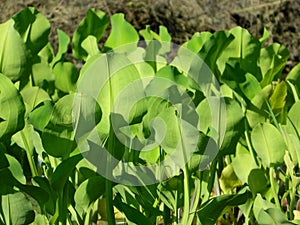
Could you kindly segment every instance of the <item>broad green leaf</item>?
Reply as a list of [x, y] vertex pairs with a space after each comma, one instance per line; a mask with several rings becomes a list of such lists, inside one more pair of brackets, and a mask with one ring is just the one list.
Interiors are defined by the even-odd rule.
[[134, 208], [127, 204], [123, 202], [120, 195], [118, 195], [114, 198], [113, 202], [114, 204], [118, 209], [118, 210], [124, 213], [126, 217], [126, 219], [133, 223], [138, 224], [142, 221], [143, 221], [142, 223], [146, 225], [150, 225], [152, 224], [148, 218], [142, 214], [139, 210]]
[[[109, 54], [92, 57], [85, 65], [81, 71], [80, 77], [77, 83], [77, 90], [85, 95], [90, 96], [95, 99], [96, 99], [102, 111], [102, 118], [97, 127], [102, 139], [108, 135], [110, 126], [110, 114], [114, 108], [120, 109], [123, 113], [128, 111], [129, 103], [133, 101], [136, 97], [140, 97], [141, 92], [144, 92], [141, 81], [133, 82], [141, 77], [140, 76], [137, 70], [130, 60], [129, 61], [125, 55], [116, 53], [117, 54]], [[132, 92], [131, 86], [129, 84], [133, 85], [135, 92]], [[99, 71], [101, 71], [101, 76], [99, 76]], [[124, 94], [120, 95], [122, 90]], [[124, 101], [120, 99], [124, 97]]]
[[80, 184], [75, 193], [74, 198], [74, 199], [76, 203], [76, 208], [83, 210], [83, 212], [87, 212], [89, 206], [103, 195], [105, 191], [105, 180], [103, 177], [99, 176], [94, 176], [87, 179], [83, 182]]
[[250, 127], [254, 128], [257, 124], [265, 122], [266, 118], [269, 116], [266, 112], [268, 111], [267, 103], [268, 99], [272, 92], [272, 87], [273, 86], [269, 85], [265, 87], [258, 93], [252, 98], [251, 103], [248, 103], [246, 113], [246, 117], [250, 126]]
[[262, 48], [259, 60], [259, 64], [261, 69], [261, 71], [263, 78], [260, 83], [261, 83], [262, 88], [269, 84], [273, 81], [274, 78], [281, 74], [282, 71], [286, 64], [286, 62], [290, 54], [288, 50], [283, 46], [277, 43], [274, 43], [266, 48]]
[[248, 191], [242, 191], [241, 193], [235, 194], [231, 194], [223, 195], [216, 197], [214, 197], [203, 203], [197, 213], [198, 217], [202, 224], [209, 225], [214, 225], [219, 217], [220, 216], [222, 215], [223, 211], [224, 211], [229, 208], [243, 204], [250, 198], [251, 198], [251, 193]]
[[295, 129], [291, 123], [292, 122], [288, 121], [288, 125], [284, 126], [281, 126], [284, 137], [287, 147], [289, 153], [292, 160], [294, 166], [299, 165], [300, 165], [300, 140], [298, 137], [297, 132], [293, 129]]
[[204, 44], [199, 53], [200, 58], [206, 63], [216, 77], [219, 78], [221, 74], [220, 71], [219, 67], [217, 63], [218, 60], [226, 49], [229, 44], [234, 40], [234, 36], [231, 34], [227, 32], [223, 31], [219, 31], [215, 33], [204, 43]]
[[147, 162], [147, 163], [154, 164], [158, 161], [161, 152], [159, 147], [157, 147], [151, 150], [143, 151], [140, 152], [139, 157], [143, 160]]
[[106, 51], [118, 48], [118, 51], [122, 51], [123, 47], [124, 47], [125, 52], [129, 48], [131, 49], [135, 47], [139, 39], [138, 33], [137, 32], [133, 26], [127, 22], [124, 18], [124, 14], [114, 14], [111, 18], [111, 25], [112, 27], [111, 32], [109, 36], [104, 45]]
[[88, 54], [83, 48], [82, 46], [82, 42], [90, 35], [95, 37], [97, 41], [98, 42], [104, 34], [106, 30], [108, 23], [108, 19], [105, 13], [102, 11], [95, 9], [89, 9], [87, 13], [85, 18], [81, 21], [73, 36], [72, 42], [72, 46], [73, 54], [76, 58], [85, 60]]
[[82, 43], [81, 45], [84, 50], [88, 53], [88, 57], [87, 59], [88, 61], [89, 57], [99, 54], [100, 52], [98, 45], [97, 40], [95, 36], [89, 35]]
[[169, 42], [171, 41], [171, 37], [169, 33], [168, 32], [167, 28], [163, 26], [159, 26], [159, 34], [158, 34], [151, 30], [149, 24], [148, 26], [147, 24], [146, 29], [140, 31], [139, 33], [142, 35], [146, 42], [148, 47], [150, 47], [149, 46], [153, 40], [157, 40], [153, 42], [156, 43], [156, 41], [160, 42], [162, 44], [158, 52], [156, 53], [163, 54], [164, 54], [170, 51], [171, 42], [170, 44]]
[[39, 133], [36, 132], [31, 124], [26, 124], [24, 128], [20, 131], [16, 133], [12, 136], [12, 140], [20, 147], [25, 150], [28, 154], [26, 155], [29, 156], [29, 154], [34, 162], [34, 151], [35, 149], [37, 153], [41, 153], [43, 150], [43, 149], [40, 138]]
[[240, 144], [238, 142], [236, 149], [236, 155], [231, 164], [233, 167], [234, 171], [237, 176], [242, 182], [244, 185], [244, 183], [248, 183], [248, 177], [251, 171], [254, 169], [258, 168], [253, 158], [248, 150]]
[[74, 95], [66, 95], [57, 102], [54, 106], [49, 123], [47, 125], [42, 134], [43, 145], [47, 153], [53, 156], [58, 157], [65, 157], [69, 155], [76, 147], [76, 143], [74, 139], [73, 123], [72, 116], [73, 105], [74, 99]]
[[73, 156], [61, 162], [56, 168], [50, 180], [52, 188], [57, 191], [60, 192], [62, 191], [69, 177], [79, 161], [82, 160], [83, 156], [80, 154]]
[[280, 113], [283, 109], [285, 105], [286, 101], [287, 93], [287, 86], [285, 82], [286, 81], [281, 81], [283, 82], [278, 83], [275, 88], [274, 91], [271, 96], [269, 100], [273, 113], [276, 114]]
[[34, 85], [46, 90], [50, 88], [50, 89], [53, 88], [54, 84], [55, 76], [51, 69], [49, 64], [43, 62], [39, 62], [32, 65], [32, 74]]
[[52, 114], [53, 109], [53, 105], [51, 101], [50, 100], [46, 100], [39, 106], [31, 112], [30, 112], [28, 120], [30, 124], [31, 124], [35, 127], [34, 128], [40, 131], [43, 131], [46, 126], [49, 122]]
[[11, 172], [13, 176], [16, 180], [22, 184], [26, 184], [26, 178], [23, 173], [23, 169], [20, 163], [13, 157], [7, 154], [5, 154], [6, 157], [9, 163], [9, 167], [8, 168]]
[[239, 27], [235, 27], [228, 32], [233, 35], [234, 39], [226, 48], [221, 56], [218, 61], [218, 65], [221, 73], [224, 71], [226, 62], [230, 59], [234, 59], [238, 61], [240, 65], [241, 69], [255, 76], [259, 80], [261, 80], [261, 75], [257, 63], [260, 52], [261, 44], [258, 39], [250, 35], [250, 34], [246, 29]]
[[270, 35], [270, 34], [267, 28], [265, 26], [264, 29], [263, 36], [258, 40], [260, 41], [262, 45], [267, 41]]
[[15, 21], [15, 25], [14, 26], [15, 28], [19, 33], [23, 39], [28, 49], [30, 49], [31, 53], [32, 56], [36, 55], [48, 42], [48, 36], [50, 33], [50, 24], [46, 17], [40, 13], [35, 9], [31, 7], [28, 7], [23, 10], [17, 14], [13, 16], [13, 20]]
[[286, 79], [294, 85], [295, 85], [295, 86], [297, 90], [297, 99], [299, 95], [300, 97], [300, 63], [298, 64], [294, 67], [292, 69], [288, 74], [286, 78]]
[[267, 167], [278, 166], [282, 164], [283, 162], [284, 155], [287, 148], [280, 132], [272, 125], [267, 123], [262, 123], [264, 124], [259, 124], [255, 126], [251, 133], [251, 141], [254, 148], [254, 149], [263, 162]]
[[230, 164], [226, 166], [222, 171], [220, 179], [220, 186], [222, 190], [225, 194], [231, 194], [234, 188], [241, 186], [241, 182], [236, 175], [231, 164]]
[[32, 208], [32, 206], [23, 193], [19, 192], [15, 193], [1, 196], [1, 206], [5, 222], [5, 224], [18, 225], [27, 225], [33, 222], [34, 220], [35, 214]]
[[183, 195], [184, 191], [183, 182], [183, 174], [180, 175], [172, 177], [167, 180], [160, 183], [157, 188], [158, 190], [158, 195], [162, 202], [169, 208], [173, 210], [177, 210], [177, 208], [182, 207], [184, 202]]
[[54, 54], [53, 49], [50, 43], [48, 43], [38, 54], [39, 58], [40, 56], [41, 62], [47, 63], [51, 63], [52, 59], [53, 61]]
[[212, 36], [212, 34], [208, 32], [202, 32], [200, 33], [198, 32], [194, 34], [190, 40], [183, 45], [184, 46], [188, 47], [187, 48], [195, 53], [198, 53], [201, 49], [206, 41]]
[[254, 202], [253, 209], [254, 215], [259, 225], [270, 225], [268, 224], [277, 225], [293, 225], [294, 223], [288, 221], [286, 217], [282, 212], [281, 210], [277, 208], [271, 203], [265, 200], [260, 196], [262, 195], [257, 195]]
[[69, 62], [59, 62], [57, 63], [56, 63], [53, 69], [53, 73], [55, 74], [55, 84], [56, 88], [66, 93], [76, 92], [76, 83], [79, 75], [77, 69], [73, 63]]
[[67, 52], [68, 51], [68, 47], [70, 40], [69, 36], [63, 31], [59, 29], [57, 30], [58, 40], [58, 51], [55, 57], [51, 63], [51, 65], [55, 66], [56, 63], [60, 61], [64, 61], [64, 56]]
[[248, 100], [252, 100], [255, 96], [255, 95], [261, 91], [261, 88], [259, 82], [255, 76], [247, 72], [242, 69], [240, 64], [237, 60], [229, 59], [228, 58], [224, 71], [222, 75], [222, 81], [226, 83], [227, 85], [241, 96], [247, 101], [248, 98]]
[[29, 224], [32, 225], [41, 225], [48, 224], [49, 222], [49, 221], [46, 215], [37, 214], [36, 212], [35, 217], [35, 219], [33, 223]]
[[297, 101], [291, 108], [288, 114], [288, 120], [294, 129], [296, 130], [298, 138], [300, 137], [300, 119], [299, 115], [300, 109], [300, 101]]
[[[226, 126], [227, 109], [225, 104], [226, 100], [217, 98], [218, 97], [211, 97], [205, 99], [197, 106], [196, 110], [199, 117], [198, 123], [198, 127], [200, 131], [209, 136], [216, 142], [218, 147], [221, 147], [222, 142], [225, 134]], [[237, 116], [238, 120], [240, 120], [240, 115]], [[228, 122], [232, 123], [232, 120], [228, 120]], [[226, 144], [230, 144], [229, 142]]]
[[248, 177], [248, 184], [252, 193], [255, 195], [258, 193], [264, 194], [264, 192], [268, 189], [269, 183], [268, 185], [268, 181], [265, 175], [265, 171], [261, 170], [263, 169], [252, 169]]
[[50, 100], [50, 98], [47, 92], [40, 88], [35, 86], [36, 87], [28, 87], [24, 88], [21, 92], [22, 97], [27, 108], [27, 112], [30, 112], [41, 103], [45, 101]]
[[43, 177], [37, 176], [33, 178], [33, 183], [38, 185], [43, 191], [47, 193], [48, 199], [42, 203], [46, 205], [45, 206], [47, 211], [48, 212], [53, 215], [55, 212], [56, 203], [57, 195], [53, 189], [50, 184], [50, 181], [45, 177]]
[[24, 124], [24, 120], [25, 108], [21, 96], [11, 81], [5, 76], [1, 74], [0, 75], [0, 138], [6, 134], [11, 134], [23, 128]]
[[9, 78], [10, 80], [15, 81], [19, 80], [20, 78], [28, 75], [28, 64], [27, 59], [26, 48], [24, 43], [21, 37], [18, 32], [14, 28], [14, 22], [12, 19], [0, 25], [0, 34], [1, 32], [0, 41], [0, 72]]
[[[226, 106], [226, 117], [225, 121], [226, 125], [226, 129], [223, 141], [220, 150], [222, 154], [231, 154], [235, 152], [235, 150], [234, 149], [240, 137], [244, 131], [244, 115], [241, 107], [236, 100], [228, 98], [224, 99]], [[224, 121], [220, 121], [221, 124]]]

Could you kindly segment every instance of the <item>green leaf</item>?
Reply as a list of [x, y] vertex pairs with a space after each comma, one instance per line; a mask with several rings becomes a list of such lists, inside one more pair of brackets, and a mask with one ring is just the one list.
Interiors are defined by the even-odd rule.
[[273, 43], [273, 44], [269, 46], [266, 48], [261, 49], [261, 55], [260, 53], [259, 63], [261, 70], [261, 71], [263, 78], [261, 82], [260, 82], [262, 87], [264, 87], [272, 82], [274, 78], [278, 77], [281, 73], [286, 64], [286, 62], [290, 54], [288, 50], [283, 46], [277, 43]]
[[259, 82], [255, 76], [249, 73], [244, 71], [241, 67], [240, 63], [236, 60], [230, 59], [229, 58], [227, 63], [226, 61], [226, 65], [224, 71], [222, 75], [222, 81], [226, 83], [229, 87], [235, 91], [247, 101], [248, 98], [248, 100], [252, 100], [255, 96], [255, 95], [261, 91], [261, 88]]
[[69, 177], [79, 161], [82, 160], [83, 156], [80, 154], [73, 156], [63, 161], [58, 165], [53, 174], [50, 181], [53, 189], [59, 192], [61, 192], [63, 189]]
[[54, 106], [49, 123], [47, 125], [42, 134], [42, 139], [43, 145], [47, 153], [53, 156], [58, 157], [65, 157], [69, 155], [76, 147], [76, 143], [74, 139], [73, 123], [72, 116], [73, 105], [74, 99], [74, 94], [70, 95], [67, 95], [60, 99]]
[[254, 148], [254, 149], [263, 162], [267, 167], [278, 166], [282, 164], [283, 162], [284, 155], [287, 148], [280, 132], [272, 125], [267, 123], [262, 123], [264, 124], [258, 124], [258, 125], [254, 127], [253, 131], [251, 133], [251, 141]]
[[123, 47], [126, 48], [123, 50], [128, 50], [128, 48], [132, 48], [135, 47], [139, 39], [139, 36], [135, 28], [124, 19], [124, 14], [114, 14], [111, 18], [111, 25], [112, 27], [111, 32], [107, 40], [106, 41], [104, 46], [106, 51], [118, 48], [118, 51], [122, 51]]
[[13, 157], [7, 154], [5, 154], [6, 157], [9, 163], [9, 167], [8, 168], [11, 172], [13, 176], [16, 180], [22, 184], [26, 184], [26, 178], [23, 173], [23, 169], [20, 163]]
[[240, 181], [236, 175], [231, 164], [230, 164], [226, 166], [222, 171], [220, 179], [220, 186], [222, 190], [225, 194], [231, 194], [233, 189], [236, 187], [241, 186], [241, 182]]
[[26, 48], [24, 43], [18, 32], [14, 28], [14, 22], [12, 19], [0, 25], [0, 34], [1, 32], [0, 41], [0, 72], [9, 78], [10, 80], [15, 81], [19, 80], [20, 78], [28, 75], [28, 65], [26, 52]]
[[89, 35], [82, 43], [81, 45], [84, 50], [88, 53], [88, 57], [87, 59], [88, 61], [89, 57], [96, 55], [100, 53], [100, 49], [99, 51], [97, 40], [95, 36]]
[[218, 63], [220, 71], [224, 71], [226, 62], [230, 59], [234, 59], [238, 61], [240, 65], [241, 69], [255, 76], [259, 80], [261, 80], [261, 75], [257, 63], [260, 53], [261, 44], [258, 39], [252, 36], [246, 29], [239, 27], [235, 27], [228, 32], [234, 36], [234, 40], [227, 46], [222, 55], [219, 59]]
[[55, 213], [56, 201], [57, 197], [57, 193], [55, 193], [50, 184], [50, 181], [45, 177], [41, 177], [37, 176], [33, 178], [33, 182], [38, 184], [38, 185], [43, 191], [47, 193], [47, 195], [48, 199], [42, 202], [45, 206], [47, 211], [48, 212], [53, 215]]
[[188, 47], [187, 48], [195, 53], [198, 53], [201, 49], [205, 43], [205, 42], [209, 40], [212, 35], [211, 33], [207, 32], [202, 32], [200, 33], [198, 32], [194, 34], [190, 40], [183, 45], [184, 46]]
[[275, 207], [272, 203], [268, 202], [261, 197], [261, 195], [257, 195], [254, 202], [253, 209], [254, 215], [259, 225], [267, 225], [271, 224], [276, 225], [293, 225], [294, 223], [288, 221], [286, 217], [282, 212], [281, 210]]
[[53, 109], [53, 105], [51, 101], [49, 100], [45, 100], [41, 105], [31, 112], [30, 112], [28, 120], [30, 124], [31, 124], [35, 127], [34, 128], [40, 131], [43, 131], [46, 126], [49, 122], [52, 114]]
[[263, 36], [258, 40], [260, 41], [262, 45], [267, 41], [270, 35], [270, 34], [267, 28], [265, 26], [264, 29]]
[[204, 44], [199, 53], [200, 58], [206, 63], [216, 77], [219, 78], [221, 74], [217, 62], [220, 57], [229, 44], [234, 40], [234, 36], [231, 34], [227, 32], [223, 31], [219, 31], [215, 33], [204, 43]]
[[263, 169], [252, 169], [248, 177], [248, 184], [252, 193], [255, 195], [258, 193], [264, 194], [265, 190], [266, 192], [268, 188], [268, 181], [265, 175], [265, 171], [261, 170]]
[[15, 193], [1, 196], [1, 199], [2, 211], [4, 215], [5, 224], [20, 225], [27, 225], [33, 222], [34, 220], [35, 214], [32, 208], [32, 206], [23, 193], [19, 192]]
[[286, 78], [288, 81], [292, 83], [296, 87], [298, 96], [300, 96], [300, 63], [298, 64], [294, 67], [292, 69], [288, 74]]
[[214, 225], [219, 217], [220, 216], [221, 216], [223, 212], [226, 208], [231, 207], [237, 206], [243, 204], [250, 198], [251, 198], [251, 193], [248, 191], [244, 191], [242, 192], [243, 193], [222, 195], [217, 197], [212, 198], [202, 204], [199, 211], [197, 213], [198, 217], [202, 224], [209, 225]]
[[297, 101], [291, 108], [288, 114], [288, 122], [292, 125], [293, 129], [295, 129], [297, 133], [296, 132], [298, 139], [300, 136], [300, 119], [299, 115], [300, 109], [300, 101]]
[[136, 224], [140, 224], [141, 220], [143, 224], [148, 225], [152, 225], [152, 224], [149, 219], [145, 216], [138, 210], [123, 202], [122, 201], [121, 196], [118, 194], [113, 201], [114, 205], [118, 208], [118, 210], [124, 213], [126, 217], [127, 220]]
[[274, 91], [271, 96], [269, 100], [273, 113], [276, 114], [280, 113], [283, 109], [285, 105], [286, 101], [287, 93], [287, 86], [285, 82], [286, 81], [281, 81], [283, 82], [278, 83], [275, 88]]
[[[77, 83], [77, 90], [85, 95], [90, 96], [95, 99], [96, 99], [102, 111], [102, 118], [100, 122], [97, 126], [98, 132], [100, 132], [101, 138], [105, 139], [109, 132], [110, 126], [110, 114], [115, 106], [119, 108], [124, 112], [127, 112], [128, 108], [128, 102], [132, 100], [135, 94], [139, 97], [140, 92], [144, 90], [141, 87], [142, 83], [138, 82], [138, 86], [135, 93], [130, 92], [130, 84], [135, 85], [137, 82], [132, 82], [140, 78], [140, 76], [136, 68], [133, 64], [125, 55], [116, 53], [117, 54], [112, 54], [98, 55], [93, 57], [86, 63], [81, 71], [80, 77]], [[121, 91], [125, 92], [124, 96], [125, 99], [124, 103], [120, 98], [116, 100], [120, 95]], [[132, 97], [126, 100], [129, 93]], [[101, 71], [101, 76], [99, 76], [99, 71]], [[122, 104], [117, 104], [118, 102], [122, 102]]]
[[57, 63], [56, 63], [53, 69], [53, 73], [55, 74], [55, 84], [56, 88], [66, 93], [76, 92], [76, 83], [79, 75], [77, 69], [73, 63], [69, 62], [59, 62]]
[[183, 196], [184, 191], [183, 182], [183, 174], [180, 175], [171, 177], [167, 180], [160, 183], [157, 188], [159, 197], [164, 204], [174, 211], [183, 206], [184, 201]]
[[30, 112], [41, 103], [48, 100], [51, 100], [47, 92], [40, 88], [35, 86], [36, 87], [31, 87], [29, 86], [23, 89], [22, 88], [21, 94], [25, 104], [26, 104], [27, 110], [27, 112]]
[[251, 103], [248, 103], [247, 107], [246, 116], [249, 124], [252, 128], [256, 126], [257, 124], [265, 122], [265, 120], [270, 116], [266, 113], [268, 110], [267, 101], [272, 92], [272, 87], [273, 86], [269, 85], [265, 87], [258, 93], [252, 98]]
[[234, 171], [237, 176], [242, 182], [244, 185], [244, 183], [248, 183], [248, 177], [251, 171], [254, 169], [258, 168], [253, 158], [250, 153], [245, 147], [238, 143], [236, 149], [236, 155], [231, 164], [233, 167]]
[[25, 108], [21, 96], [11, 81], [5, 76], [1, 74], [0, 75], [0, 138], [6, 134], [11, 134], [23, 128], [24, 124], [24, 120]]
[[12, 17], [15, 22], [15, 28], [19, 33], [23, 39], [28, 49], [30, 49], [31, 53], [32, 56], [36, 55], [48, 42], [48, 36], [50, 33], [50, 24], [46, 17], [40, 13], [35, 9], [31, 7], [27, 8], [26, 8], [17, 14]]
[[83, 182], [80, 184], [75, 193], [74, 198], [74, 199], [76, 203], [76, 208], [79, 207], [84, 211], [82, 212], [87, 212], [89, 206], [103, 195], [105, 191], [105, 180], [103, 177], [99, 176], [94, 176], [87, 179]]
[[89, 9], [87, 13], [85, 18], [81, 21], [73, 36], [72, 42], [72, 46], [73, 54], [76, 58], [85, 60], [88, 54], [83, 48], [82, 46], [82, 42], [90, 35], [95, 37], [97, 41], [98, 42], [104, 34], [106, 30], [108, 24], [108, 20], [106, 14], [102, 11], [95, 9]]
[[68, 47], [70, 40], [69, 36], [64, 32], [62, 30], [58, 29], [57, 31], [58, 39], [58, 51], [55, 57], [52, 62], [52, 65], [55, 66], [55, 64], [59, 61], [64, 61], [64, 56], [67, 52], [68, 51]]
[[51, 88], [51, 84], [53, 87], [54, 85], [55, 76], [49, 64], [44, 62], [39, 62], [32, 65], [32, 74], [34, 85], [46, 90], [50, 88]]
[[[228, 98], [224, 99], [226, 106], [226, 119], [225, 121], [226, 125], [226, 129], [223, 141], [220, 149], [220, 153], [223, 154], [231, 154], [235, 152], [235, 147], [240, 137], [244, 131], [244, 115], [241, 107], [236, 100]], [[221, 124], [224, 121], [220, 121]]]

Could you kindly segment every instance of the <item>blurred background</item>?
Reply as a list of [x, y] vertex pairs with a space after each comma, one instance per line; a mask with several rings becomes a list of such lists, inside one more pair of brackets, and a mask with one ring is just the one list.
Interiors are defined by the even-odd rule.
[[127, 20], [134, 25], [137, 30], [144, 29], [148, 23], [154, 31], [158, 30], [159, 25], [163, 25], [167, 27], [173, 38], [173, 42], [180, 44], [188, 40], [195, 32], [208, 31], [212, 32], [224, 29], [229, 29], [238, 25], [247, 29], [253, 35], [259, 37], [262, 35], [264, 26], [270, 31], [270, 37], [269, 42], [278, 42], [288, 48], [291, 53], [286, 73], [291, 67], [300, 62], [300, 0], [82, 0], [1, 0], [0, 15], [0, 23], [4, 22], [16, 13], [25, 7], [32, 6], [36, 8], [46, 16], [50, 20], [52, 28], [50, 40], [55, 50], [57, 46], [56, 29], [58, 28], [64, 31], [70, 36], [72, 36], [79, 23], [83, 18], [89, 8], [97, 8], [103, 10], [109, 15], [120, 12], [124, 13]]

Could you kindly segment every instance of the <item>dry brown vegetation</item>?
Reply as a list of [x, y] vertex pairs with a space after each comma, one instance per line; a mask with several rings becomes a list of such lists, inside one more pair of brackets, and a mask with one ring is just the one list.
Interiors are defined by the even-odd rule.
[[247, 28], [254, 36], [261, 36], [264, 26], [267, 27], [271, 34], [270, 42], [279, 42], [288, 48], [292, 55], [288, 63], [291, 67], [300, 61], [300, 1], [298, 0], [190, 0], [88, 0], [39, 0], [2, 0], [2, 4], [0, 8], [0, 21], [2, 22], [8, 19], [15, 13], [27, 6], [34, 6], [46, 16], [50, 21], [52, 25], [52, 33], [49, 40], [56, 46], [56, 29], [58, 28], [63, 30], [71, 36], [79, 23], [89, 8], [97, 8], [107, 12], [109, 16], [114, 13], [120, 12], [124, 13], [127, 20], [131, 23], [139, 30], [144, 28], [146, 24], [149, 24], [153, 30], [157, 30], [159, 25], [165, 25], [172, 35], [174, 42], [181, 43], [185, 41], [189, 38], [197, 31], [215, 31], [223, 29], [229, 29], [237, 25]]

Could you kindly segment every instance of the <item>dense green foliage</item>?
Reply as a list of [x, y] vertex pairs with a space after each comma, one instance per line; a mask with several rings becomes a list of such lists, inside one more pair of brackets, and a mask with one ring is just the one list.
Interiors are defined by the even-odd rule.
[[[48, 41], [50, 25], [46, 18], [33, 8], [26, 8], [0, 26], [0, 225], [47, 224], [91, 224], [99, 220], [114, 224], [116, 220], [125, 220], [129, 224], [184, 224], [300, 224], [300, 213], [297, 203], [299, 199], [300, 133], [300, 65], [296, 66], [288, 75], [282, 73], [289, 55], [287, 48], [275, 43], [265, 47], [268, 31], [259, 39], [252, 36], [240, 26], [227, 31], [196, 33], [190, 40], [180, 47], [170, 62], [167, 54], [171, 49], [171, 38], [164, 26], [157, 35], [147, 27], [138, 33], [124, 18], [123, 14], [115, 14], [110, 19], [111, 31], [102, 48], [98, 45], [109, 24], [109, 18], [101, 11], [91, 9], [75, 31], [71, 42], [73, 56], [85, 65], [79, 69], [65, 58], [71, 40], [63, 31], [58, 30], [59, 46], [56, 54]], [[156, 183], [143, 184], [143, 179], [139, 186], [127, 185], [105, 178], [102, 168], [113, 170], [120, 163], [129, 162], [136, 166], [156, 164], [170, 155], [179, 161], [186, 153], [171, 155], [180, 144], [184, 150], [194, 145], [198, 147], [173, 176]], [[123, 89], [142, 77], [154, 81], [145, 84], [148, 96], [130, 109], [128, 123], [118, 129], [113, 129], [114, 121], [124, 122], [125, 115], [113, 113], [114, 100], [126, 101], [118, 97]], [[218, 108], [218, 103], [210, 98], [208, 91], [218, 95], [218, 90], [205, 90], [208, 86], [198, 84], [186, 71], [206, 69], [204, 65], [195, 64], [194, 58], [187, 51], [203, 60], [216, 77], [208, 82], [220, 84], [212, 87], [219, 87], [225, 108]], [[99, 135], [103, 146], [92, 143], [98, 148], [105, 147], [116, 161], [115, 165], [108, 156], [106, 165], [91, 163], [81, 153], [80, 144], [90, 141], [93, 131]], [[77, 94], [87, 75], [108, 77], [109, 81], [94, 98]], [[160, 143], [148, 151], [136, 151], [121, 141], [120, 137], [141, 144], [151, 142]], [[174, 83], [178, 85], [177, 93], [182, 101], [171, 104], [161, 97], [173, 90]], [[224, 125], [224, 130], [217, 125], [210, 109], [215, 104], [219, 121]], [[181, 120], [193, 121], [196, 117], [196, 123], [180, 127]], [[120, 70], [114, 72], [116, 77], [109, 77], [115, 63]], [[207, 145], [215, 146], [215, 153], [205, 151]], [[145, 40], [145, 49], [137, 46], [140, 40]], [[158, 98], [151, 96], [152, 90], [159, 92]], [[157, 140], [164, 132], [168, 132], [164, 140]], [[181, 132], [190, 125], [192, 133]], [[104, 67], [101, 63], [104, 59], [108, 64], [108, 68]], [[160, 121], [164, 121], [165, 128], [159, 127]], [[198, 136], [197, 143], [193, 143], [193, 136]], [[190, 113], [190, 105], [194, 105], [194, 112]], [[145, 61], [134, 61], [137, 56]], [[184, 118], [185, 106], [188, 113]], [[216, 134], [224, 132], [221, 138]], [[82, 123], [87, 125], [82, 131]], [[127, 107], [127, 102], [120, 106]], [[95, 129], [90, 127], [95, 123]]]

